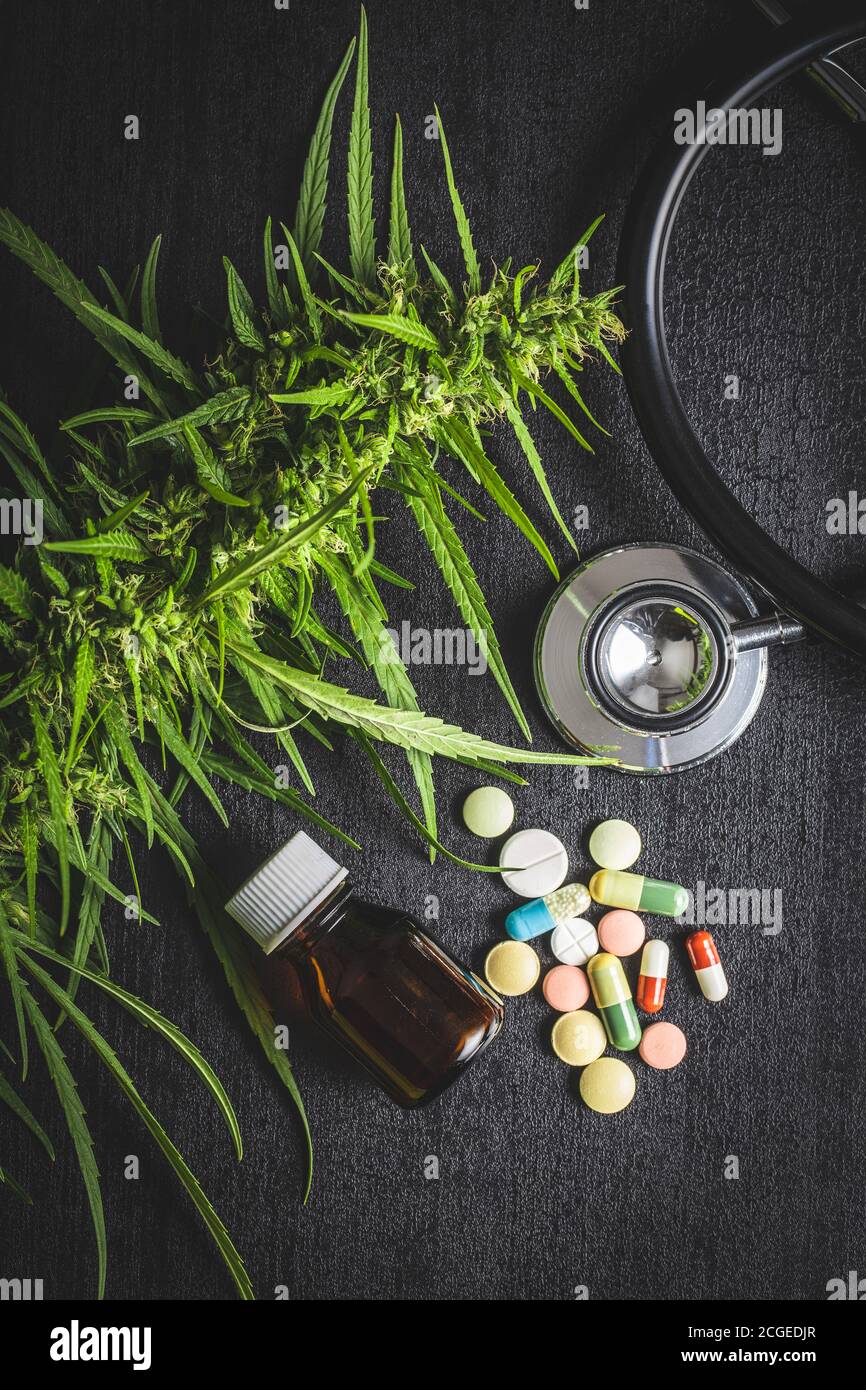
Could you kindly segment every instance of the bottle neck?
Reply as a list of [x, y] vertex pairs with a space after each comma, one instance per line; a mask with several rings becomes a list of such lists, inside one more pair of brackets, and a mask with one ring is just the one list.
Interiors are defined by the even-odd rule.
[[353, 896], [354, 888], [347, 877], [341, 881], [324, 900], [315, 907], [275, 950], [274, 955], [279, 956], [298, 953], [308, 949], [318, 939], [329, 931], [343, 916], [349, 899]]

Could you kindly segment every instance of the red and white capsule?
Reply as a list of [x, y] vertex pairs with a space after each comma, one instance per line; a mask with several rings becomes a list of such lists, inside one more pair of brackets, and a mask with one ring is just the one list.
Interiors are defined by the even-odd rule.
[[725, 998], [728, 992], [728, 983], [712, 936], [707, 931], [698, 931], [690, 934], [686, 939], [686, 949], [704, 997], [713, 1002], [719, 1002]]
[[641, 956], [640, 971], [636, 994], [636, 1002], [645, 1013], [654, 1014], [660, 1011], [663, 1005], [666, 990], [669, 955], [669, 948], [666, 943], [660, 940], [647, 940]]

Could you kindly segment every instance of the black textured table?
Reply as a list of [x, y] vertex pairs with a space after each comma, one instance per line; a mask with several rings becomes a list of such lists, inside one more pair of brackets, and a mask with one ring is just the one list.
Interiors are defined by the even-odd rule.
[[[460, 1085], [424, 1112], [402, 1114], [321, 1039], [295, 1027], [290, 1052], [311, 1118], [317, 1159], [311, 1200], [302, 1208], [302, 1148], [293, 1110], [247, 1030], [167, 863], [156, 852], [144, 865], [144, 894], [161, 927], [135, 926], [107, 909], [107, 934], [116, 978], [155, 1003], [204, 1049], [236, 1104], [247, 1152], [236, 1166], [215, 1108], [175, 1055], [90, 991], [81, 993], [232, 1230], [261, 1298], [284, 1286], [292, 1299], [571, 1299], [584, 1286], [592, 1299], [825, 1299], [827, 1281], [864, 1267], [864, 671], [818, 644], [772, 656], [768, 695], [755, 723], [730, 754], [701, 770], [649, 783], [597, 770], [581, 788], [566, 768], [538, 768], [518, 796], [520, 821], [560, 832], [583, 873], [588, 829], [608, 814], [628, 817], [644, 830], [648, 868], [687, 884], [781, 890], [783, 928], [718, 927], [732, 992], [722, 1007], [703, 1005], [681, 949], [682, 927], [661, 927], [673, 947], [670, 1014], [689, 1034], [688, 1061], [671, 1075], [639, 1069], [637, 1098], [619, 1117], [590, 1114], [546, 1042], [551, 1018], [539, 994], [510, 1004], [504, 1037]], [[196, 2], [29, 3], [4, 6], [0, 77], [6, 200], [92, 285], [101, 262], [120, 280], [161, 229], [160, 315], [182, 346], [191, 303], [224, 314], [223, 253], [258, 285], [262, 225], [267, 212], [290, 222], [306, 143], [323, 91], [358, 20], [355, 4]], [[677, 71], [740, 27], [744, 46], [762, 27], [746, 5], [698, 0], [607, 3], [371, 0], [371, 83], [381, 227], [393, 111], [404, 117], [409, 207], [416, 239], [459, 273], [439, 145], [424, 132], [438, 100], [482, 259], [554, 262], [602, 209], [586, 282], [593, 290], [611, 283], [625, 202], [654, 138], [670, 125]], [[864, 539], [827, 534], [826, 503], [862, 486], [865, 179], [841, 128], [808, 90], [792, 83], [773, 99], [784, 111], [784, 145], [777, 158], [750, 147], [714, 151], [686, 198], [669, 274], [670, 328], [678, 375], [709, 452], [745, 504], [794, 555], [830, 578], [856, 574]], [[227, 1275], [175, 1179], [106, 1074], [68, 1028], [64, 1034], [96, 1139], [107, 1209], [110, 1297], [221, 1299], [233, 1294]], [[423, 857], [354, 747], [339, 741], [334, 758], [311, 752], [320, 808], [365, 844], [349, 867], [362, 892], [422, 914], [438, 903], [439, 934], [476, 966], [498, 934], [510, 898], [502, 884]], [[642, 537], [704, 544], [660, 480], [636, 430], [621, 382], [601, 367], [585, 375], [588, 400], [613, 433], [587, 458], [548, 417], [534, 424], [562, 510], [588, 506], [587, 550]], [[46, 1298], [91, 1294], [95, 1280], [94, 1246], [80, 1177], [45, 1074], [38, 1065], [25, 1093], [60, 1147], [55, 1167], [3, 1115], [3, 1156], [37, 1201], [27, 1210], [0, 1192], [1, 1274], [44, 1279]], [[45, 440], [71, 400], [88, 347], [84, 332], [26, 271], [3, 253], [0, 383]], [[535, 555], [501, 518], [467, 526], [514, 679], [542, 747], [556, 746], [532, 691], [530, 639], [551, 582]], [[196, 804], [192, 827], [231, 887], [298, 825], [273, 806], [235, 795], [230, 833]], [[456, 667], [415, 672], [424, 706], [502, 741], [520, 737], [493, 682]], [[391, 618], [433, 628], [458, 624], [404, 517], [394, 516], [380, 552], [419, 586], [391, 602]], [[457, 852], [476, 852], [458, 821], [466, 770], [438, 768], [442, 826]], [[332, 206], [339, 207], [350, 96], [344, 93], [335, 129]], [[505, 470], [520, 468], [514, 442], [491, 444]], [[140, 140], [122, 138], [127, 114], [140, 116]], [[328, 251], [342, 257], [342, 234], [332, 221]], [[129, 1154], [140, 1156], [140, 1180], [124, 1179]], [[568, 552], [540, 517], [562, 566]], [[739, 399], [725, 398], [728, 377], [739, 377]]]

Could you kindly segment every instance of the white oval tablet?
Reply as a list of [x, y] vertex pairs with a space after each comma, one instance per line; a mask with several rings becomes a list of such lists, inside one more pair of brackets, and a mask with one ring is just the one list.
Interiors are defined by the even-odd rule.
[[553, 954], [563, 963], [576, 966], [582, 966], [599, 951], [599, 942], [595, 927], [583, 918], [572, 918], [556, 926], [550, 938], [550, 944]]
[[562, 842], [550, 832], [539, 829], [525, 829], [517, 832], [507, 839], [501, 849], [499, 861], [503, 881], [512, 892], [527, 898], [542, 897], [559, 887], [565, 880], [568, 870], [568, 856]]

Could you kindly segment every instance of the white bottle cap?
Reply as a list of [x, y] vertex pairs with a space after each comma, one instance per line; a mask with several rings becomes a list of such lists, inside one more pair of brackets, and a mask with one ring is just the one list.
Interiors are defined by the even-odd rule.
[[348, 875], [348, 870], [337, 863], [303, 831], [299, 831], [254, 872], [225, 905], [227, 912], [251, 935], [266, 954], [270, 953], [311, 914]]

